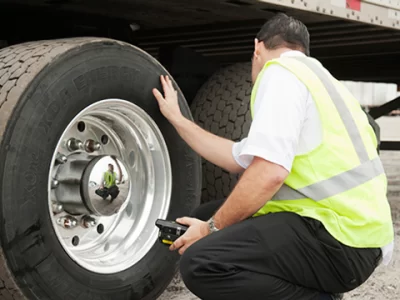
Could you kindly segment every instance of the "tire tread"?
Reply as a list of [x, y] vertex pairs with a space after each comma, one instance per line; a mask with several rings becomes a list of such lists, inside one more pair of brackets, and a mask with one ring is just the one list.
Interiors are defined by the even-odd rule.
[[[237, 141], [248, 134], [251, 122], [251, 117], [249, 111], [250, 99], [252, 86], [251, 79], [251, 65], [248, 63], [241, 63], [229, 66], [221, 69], [212, 75], [210, 79], [202, 86], [195, 98], [191, 106], [193, 117], [196, 123], [204, 129], [222, 137]], [[239, 177], [238, 175], [233, 175], [208, 162], [203, 160], [202, 168], [203, 172], [202, 203], [213, 200], [226, 198], [234, 187]]]

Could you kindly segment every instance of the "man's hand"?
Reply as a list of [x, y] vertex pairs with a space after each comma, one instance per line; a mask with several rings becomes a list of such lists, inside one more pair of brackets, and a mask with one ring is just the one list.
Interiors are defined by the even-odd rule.
[[179, 223], [185, 225], [189, 227], [185, 234], [175, 241], [170, 247], [171, 251], [175, 250], [179, 250], [179, 253], [182, 255], [186, 250], [189, 247], [194, 243], [209, 234], [209, 228], [207, 222], [206, 222], [193, 218], [184, 217], [176, 220]]
[[160, 77], [164, 93], [164, 97], [157, 89], [153, 89], [153, 93], [158, 102], [161, 111], [164, 116], [173, 124], [180, 121], [184, 118], [181, 112], [178, 101], [178, 96], [177, 92], [174, 88], [171, 80], [166, 76], [161, 75]]
[[161, 76], [160, 78], [164, 93], [164, 97], [157, 89], [153, 89], [153, 93], [159, 105], [161, 111], [164, 116], [174, 127], [180, 136], [194, 151], [207, 160], [232, 173], [238, 173], [243, 171], [242, 167], [236, 162], [232, 154], [232, 147], [234, 142], [224, 138], [219, 137], [203, 129], [190, 120], [183, 116], [179, 106], [177, 92], [174, 88], [172, 83], [168, 76]]

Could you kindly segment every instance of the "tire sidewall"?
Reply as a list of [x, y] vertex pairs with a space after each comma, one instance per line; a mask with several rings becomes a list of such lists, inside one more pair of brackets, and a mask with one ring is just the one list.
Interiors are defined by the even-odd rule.
[[[31, 83], [19, 101], [6, 130], [0, 149], [1, 165], [1, 190], [2, 246], [17, 282], [29, 299], [74, 299], [85, 295], [92, 299], [154, 299], [162, 290], [174, 274], [176, 263], [179, 257], [176, 253], [170, 253], [167, 247], [156, 243], [147, 255], [133, 267], [117, 274], [101, 275], [84, 270], [67, 255], [58, 240], [50, 217], [47, 191], [49, 170], [54, 150], [64, 130], [76, 115], [88, 106], [98, 101], [113, 98], [126, 100], [136, 104], [146, 111], [157, 124], [163, 135], [169, 150], [173, 174], [173, 184], [170, 210], [167, 219], [173, 219], [183, 215], [187, 215], [198, 205], [200, 189], [200, 160], [186, 144], [181, 140], [174, 129], [160, 113], [157, 103], [151, 93], [153, 87], [160, 88], [159, 75], [167, 73], [156, 61], [143, 52], [132, 47], [115, 43], [93, 43], [69, 51], [47, 66]], [[191, 118], [189, 110], [181, 93], [178, 94], [182, 110], [185, 116]]]

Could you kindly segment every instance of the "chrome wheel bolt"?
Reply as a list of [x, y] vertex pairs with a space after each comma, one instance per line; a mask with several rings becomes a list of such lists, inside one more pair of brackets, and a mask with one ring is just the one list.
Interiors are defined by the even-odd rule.
[[97, 224], [96, 220], [93, 218], [89, 216], [83, 216], [81, 220], [81, 224], [84, 228], [95, 227]]
[[100, 143], [93, 141], [95, 140], [90, 139], [88, 140], [86, 140], [85, 144], [85, 148], [86, 152], [91, 153], [95, 151], [101, 150], [100, 149], [101, 146]]
[[71, 216], [65, 216], [63, 217], [62, 217], [57, 220], [57, 224], [58, 224], [63, 227], [67, 229], [71, 229], [76, 227], [78, 224], [78, 223], [77, 219]]
[[81, 150], [83, 147], [83, 143], [81, 141], [74, 138], [72, 138], [67, 141], [67, 147], [69, 151], [74, 151]]
[[63, 206], [60, 204], [53, 204], [52, 206], [53, 212], [54, 214], [58, 214], [62, 212], [63, 210]]

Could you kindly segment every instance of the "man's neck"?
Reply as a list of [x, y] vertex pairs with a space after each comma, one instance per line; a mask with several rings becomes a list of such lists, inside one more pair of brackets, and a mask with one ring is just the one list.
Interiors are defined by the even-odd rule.
[[268, 51], [268, 55], [265, 59], [265, 63], [266, 63], [271, 60], [279, 58], [283, 55], [282, 54], [292, 51], [296, 51], [296, 50], [284, 47], [283, 48], [279, 48], [274, 50], [270, 50]]
[[282, 49], [277, 49], [276, 52], [277, 53], [273, 55], [277, 56], [274, 58], [278, 58], [282, 56], [282, 54], [287, 53], [285, 52], [295, 51], [295, 50], [288, 48], [280, 48]]

